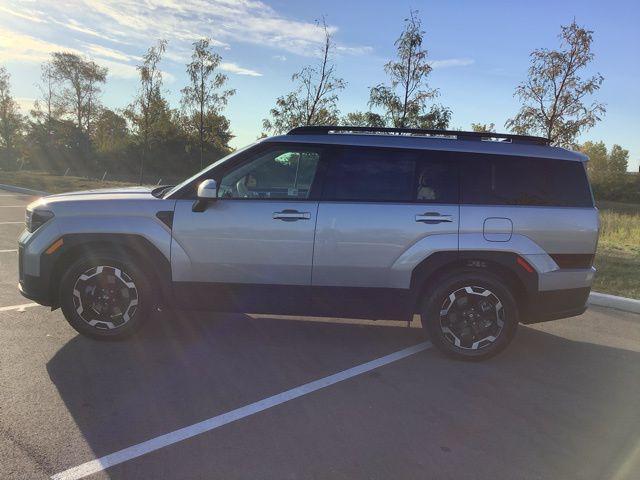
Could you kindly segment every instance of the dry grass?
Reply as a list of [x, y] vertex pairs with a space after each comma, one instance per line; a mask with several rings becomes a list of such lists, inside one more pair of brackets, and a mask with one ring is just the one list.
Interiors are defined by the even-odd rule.
[[132, 183], [112, 181], [103, 181], [79, 177], [54, 175], [41, 172], [23, 171], [0, 171], [0, 184], [8, 184], [33, 189], [50, 193], [61, 193], [65, 192], [101, 188], [109, 188], [136, 185]]
[[600, 204], [601, 233], [595, 263], [597, 270], [594, 286], [594, 290], [611, 294], [640, 299], [640, 205], [630, 204], [612, 204]]

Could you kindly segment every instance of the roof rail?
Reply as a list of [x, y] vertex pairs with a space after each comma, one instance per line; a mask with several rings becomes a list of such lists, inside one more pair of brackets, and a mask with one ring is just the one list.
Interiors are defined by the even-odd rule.
[[500, 141], [513, 143], [543, 145], [550, 145], [549, 139], [543, 137], [487, 132], [476, 132], [422, 129], [381, 127], [343, 126], [302, 126], [294, 128], [288, 132], [288, 135], [316, 135], [336, 133], [356, 133], [375, 134], [382, 133], [398, 135], [417, 136], [440, 137], [450, 138], [459, 140], [478, 141]]

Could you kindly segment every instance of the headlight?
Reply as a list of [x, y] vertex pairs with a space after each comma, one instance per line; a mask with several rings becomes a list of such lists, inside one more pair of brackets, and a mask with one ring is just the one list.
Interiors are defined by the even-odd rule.
[[41, 226], [49, 220], [54, 217], [53, 212], [46, 210], [31, 210], [27, 209], [26, 212], [25, 222], [26, 228], [29, 232], [34, 232]]

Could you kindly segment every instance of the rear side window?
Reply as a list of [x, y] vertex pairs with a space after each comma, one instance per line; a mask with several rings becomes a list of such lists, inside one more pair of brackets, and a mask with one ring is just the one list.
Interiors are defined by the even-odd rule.
[[386, 149], [360, 148], [338, 148], [330, 161], [324, 183], [323, 196], [324, 200], [351, 201], [442, 203], [458, 203], [458, 175], [455, 161], [437, 152]]
[[461, 166], [461, 186], [462, 204], [551, 206], [580, 207], [592, 207], [593, 203], [585, 170], [581, 162], [524, 157], [512, 157], [493, 155], [471, 155], [463, 155]]

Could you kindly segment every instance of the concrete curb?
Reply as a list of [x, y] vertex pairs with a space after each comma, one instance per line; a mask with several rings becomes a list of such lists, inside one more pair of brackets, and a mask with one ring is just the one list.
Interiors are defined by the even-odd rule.
[[41, 191], [10, 185], [4, 184], [0, 184], [0, 189], [6, 190], [12, 192], [29, 195], [40, 196], [45, 196], [49, 195], [49, 193]]
[[588, 303], [591, 305], [615, 309], [633, 313], [640, 314], [640, 300], [617, 296], [596, 292], [591, 292], [589, 296]]

